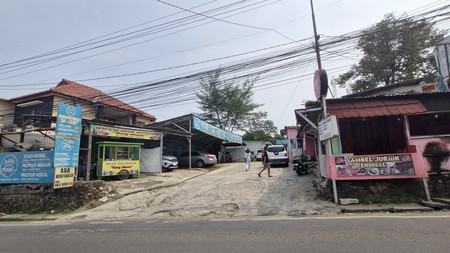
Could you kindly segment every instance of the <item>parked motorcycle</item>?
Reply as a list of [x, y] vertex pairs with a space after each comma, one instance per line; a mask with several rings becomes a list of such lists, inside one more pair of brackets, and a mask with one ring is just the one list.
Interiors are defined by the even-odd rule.
[[308, 161], [306, 156], [298, 156], [293, 162], [293, 169], [299, 176], [307, 174], [309, 171], [309, 166]]

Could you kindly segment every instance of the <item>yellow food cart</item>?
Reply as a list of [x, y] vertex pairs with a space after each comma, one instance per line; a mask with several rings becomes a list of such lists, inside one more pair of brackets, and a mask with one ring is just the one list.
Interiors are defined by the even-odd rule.
[[140, 151], [142, 143], [111, 142], [106, 141], [97, 143], [98, 145], [97, 169], [96, 173], [98, 178], [100, 179], [103, 177], [117, 176], [121, 180], [129, 179], [130, 175], [138, 178], [140, 174]]

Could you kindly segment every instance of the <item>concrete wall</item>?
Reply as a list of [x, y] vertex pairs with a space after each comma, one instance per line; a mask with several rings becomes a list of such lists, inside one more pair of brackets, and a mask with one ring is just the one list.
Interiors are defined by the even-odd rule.
[[90, 204], [96, 205], [100, 199], [107, 194], [107, 190], [103, 181], [79, 181], [74, 183], [74, 187], [70, 188], [53, 189], [51, 184], [31, 184], [9, 185], [0, 185], [0, 212], [7, 213], [11, 213], [20, 212], [24, 213], [35, 212], [48, 212], [52, 210], [61, 211], [68, 209], [73, 210], [82, 207], [83, 205]]

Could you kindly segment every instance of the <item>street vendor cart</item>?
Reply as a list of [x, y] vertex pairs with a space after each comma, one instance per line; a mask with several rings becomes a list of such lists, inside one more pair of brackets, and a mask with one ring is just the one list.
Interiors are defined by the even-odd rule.
[[127, 179], [131, 176], [135, 177], [139, 177], [140, 173], [140, 154], [142, 143], [111, 142], [103, 142], [98, 142], [97, 172], [97, 178], [117, 176], [121, 180]]

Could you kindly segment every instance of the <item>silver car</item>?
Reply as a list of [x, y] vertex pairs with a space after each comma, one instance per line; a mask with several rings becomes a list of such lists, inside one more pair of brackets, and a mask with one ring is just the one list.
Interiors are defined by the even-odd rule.
[[[212, 165], [217, 164], [217, 158], [215, 155], [207, 153], [208, 152], [198, 151], [192, 151], [191, 154], [191, 162], [192, 166], [196, 166], [200, 168]], [[185, 152], [178, 157], [178, 161], [180, 165], [187, 166], [189, 166], [189, 152]]]

